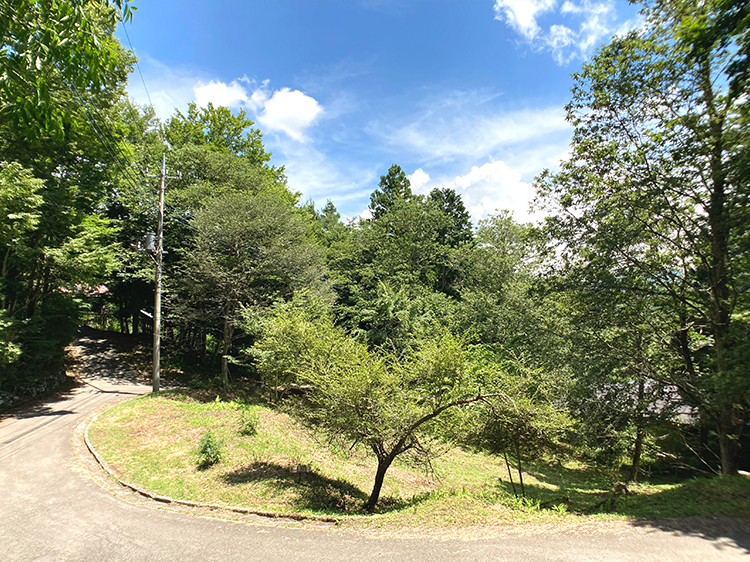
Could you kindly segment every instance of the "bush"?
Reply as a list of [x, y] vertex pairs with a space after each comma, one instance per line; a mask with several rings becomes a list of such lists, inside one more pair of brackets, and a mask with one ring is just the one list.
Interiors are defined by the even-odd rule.
[[253, 412], [246, 406], [242, 406], [240, 409], [239, 422], [239, 431], [241, 435], [249, 436], [253, 436], [257, 434], [257, 427], [260, 421], [257, 413]]
[[201, 441], [199, 448], [199, 459], [198, 468], [204, 470], [219, 462], [221, 457], [221, 444], [213, 435], [210, 430], [208, 430]]

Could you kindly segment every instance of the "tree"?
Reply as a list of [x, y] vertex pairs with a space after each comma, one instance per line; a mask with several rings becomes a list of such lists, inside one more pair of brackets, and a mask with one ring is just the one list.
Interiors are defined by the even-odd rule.
[[549, 344], [549, 334], [545, 317], [553, 303], [548, 299], [535, 298], [539, 277], [541, 246], [536, 230], [529, 224], [521, 224], [514, 221], [510, 212], [501, 212], [480, 221], [475, 237], [476, 244], [464, 248], [460, 255], [461, 260], [457, 267], [462, 271], [461, 299], [455, 318], [456, 330], [472, 335], [473, 341], [488, 344], [498, 344], [518, 352], [533, 353]]
[[112, 41], [111, 32], [119, 18], [126, 22], [130, 20], [134, 9], [129, 4], [130, 0], [86, 0], [75, 2], [63, 0], [31, 0], [21, 3], [3, 0], [0, 16], [0, 112], [3, 121], [10, 121], [19, 132], [31, 138], [52, 133], [57, 139], [63, 135], [68, 108], [60, 104], [56, 95], [62, 81], [73, 89], [88, 93], [99, 93], [110, 85], [109, 80], [121, 64], [121, 55], [116, 41]]
[[454, 190], [450, 188], [434, 188], [429, 195], [429, 199], [444, 215], [450, 219], [449, 223], [438, 232], [439, 243], [455, 248], [462, 243], [467, 243], [473, 240], [473, 229], [469, 213], [466, 209], [459, 194]]
[[[597, 290], [586, 284], [581, 285], [572, 271], [572, 277], [557, 280], [557, 291], [568, 301], [566, 335], [569, 345], [559, 347], [556, 354], [562, 364], [569, 365], [576, 378], [569, 396], [569, 406], [579, 422], [575, 443], [584, 451], [591, 454], [596, 461], [618, 467], [625, 461], [630, 463], [629, 481], [637, 480], [650, 435], [664, 433], [679, 411], [681, 403], [674, 387], [666, 382], [680, 360], [675, 350], [663, 344], [660, 329], [669, 323], [657, 301], [646, 294], [636, 295], [606, 290]], [[657, 450], [653, 443], [649, 448]]]
[[331, 438], [366, 446], [377, 459], [377, 468], [372, 491], [364, 509], [372, 512], [376, 507], [387, 471], [397, 457], [410, 452], [430, 454], [425, 442], [430, 430], [450, 410], [484, 402], [503, 393], [483, 393], [473, 378], [462, 340], [445, 333], [439, 338], [425, 341], [403, 362], [389, 355], [370, 353], [366, 346], [335, 326], [330, 315], [313, 317], [303, 309], [291, 306], [277, 308], [277, 314], [268, 321], [262, 338], [253, 349], [259, 360], [259, 369], [270, 376], [294, 377], [297, 382], [311, 386], [311, 390], [304, 399], [304, 405], [296, 410], [308, 424], [327, 433]]
[[404, 171], [398, 165], [394, 164], [389, 169], [387, 175], [380, 176], [379, 188], [371, 194], [371, 202], [369, 208], [372, 214], [373, 220], [377, 220], [395, 208], [401, 202], [408, 202], [412, 197], [412, 192], [410, 186], [410, 182]]
[[646, 4], [647, 29], [614, 39], [574, 76], [573, 101], [567, 106], [568, 120], [574, 125], [573, 154], [557, 174], [544, 173], [536, 182], [541, 201], [555, 213], [548, 221], [549, 230], [561, 242], [559, 263], [578, 272], [581, 285], [593, 290], [621, 292], [635, 298], [646, 294], [665, 320], [654, 326], [654, 335], [678, 354], [681, 363], [669, 373], [660, 376], [661, 380], [678, 388], [684, 401], [717, 431], [723, 474], [736, 473], [739, 441], [750, 412], [750, 374], [746, 365], [749, 325], [743, 308], [747, 289], [739, 273], [747, 258], [740, 239], [747, 226], [747, 149], [748, 71], [746, 23], [733, 26], [713, 25], [727, 14], [747, 13], [741, 3], [719, 1], [702, 3], [677, 0]]
[[194, 248], [188, 252], [183, 272], [195, 301], [209, 301], [213, 310], [221, 319], [222, 362], [221, 371], [224, 384], [229, 382], [228, 363], [242, 306], [269, 306], [274, 300], [290, 298], [296, 289], [317, 284], [322, 277], [322, 258], [320, 250], [309, 238], [309, 228], [297, 210], [284, 201], [269, 194], [228, 193], [211, 200], [204, 209], [197, 212], [193, 225], [197, 230]]
[[246, 111], [240, 110], [235, 116], [228, 107], [216, 107], [211, 103], [200, 109], [194, 101], [188, 104], [187, 116], [178, 110], [175, 116], [169, 119], [165, 127], [166, 138], [173, 147], [178, 148], [188, 145], [208, 146], [215, 150], [245, 157], [252, 164], [256, 166], [266, 165], [270, 160], [272, 154], [266, 151], [262, 141], [262, 134], [259, 129], [253, 129], [254, 122], [247, 117]]
[[0, 158], [29, 186], [32, 179], [38, 187], [24, 195], [28, 209], [15, 212], [7, 208], [8, 218], [16, 214], [12, 237], [1, 241], [4, 264], [2, 284], [3, 330], [20, 352], [0, 370], [0, 385], [13, 389], [57, 372], [64, 363], [64, 348], [76, 333], [85, 306], [79, 293], [88, 285], [98, 285], [117, 262], [112, 242], [116, 231], [105, 214], [107, 198], [112, 195], [123, 171], [119, 114], [115, 107], [123, 96], [127, 73], [134, 60], [112, 35], [122, 9], [126, 20], [131, 12], [127, 0], [68, 2], [53, 0], [35, 0], [20, 3], [3, 2], [0, 17]]

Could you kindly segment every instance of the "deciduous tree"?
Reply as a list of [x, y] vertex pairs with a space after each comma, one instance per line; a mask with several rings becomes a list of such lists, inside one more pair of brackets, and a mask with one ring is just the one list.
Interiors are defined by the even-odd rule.
[[664, 344], [678, 352], [682, 363], [663, 379], [678, 388], [684, 401], [695, 409], [718, 433], [723, 474], [737, 472], [738, 444], [750, 412], [750, 372], [741, 358], [747, 357], [748, 325], [746, 311], [739, 307], [747, 290], [740, 274], [747, 250], [739, 243], [747, 224], [746, 128], [748, 104], [747, 25], [713, 26], [727, 13], [747, 13], [740, 3], [672, 0], [647, 3], [645, 29], [611, 40], [574, 77], [573, 99], [567, 107], [568, 119], [575, 127], [572, 156], [557, 174], [544, 173], [537, 181], [540, 198], [554, 214], [547, 225], [561, 243], [558, 262], [578, 271], [582, 288], [619, 292], [638, 298], [645, 294], [666, 320], [655, 327]]

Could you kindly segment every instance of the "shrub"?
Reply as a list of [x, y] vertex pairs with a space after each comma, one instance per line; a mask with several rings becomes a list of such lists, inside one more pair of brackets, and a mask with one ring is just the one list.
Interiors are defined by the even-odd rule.
[[199, 459], [198, 468], [204, 470], [219, 462], [221, 457], [221, 444], [213, 435], [210, 430], [208, 430], [201, 441], [199, 448]]
[[239, 431], [241, 435], [249, 436], [253, 436], [257, 434], [257, 427], [260, 421], [257, 413], [253, 412], [246, 406], [242, 406], [240, 409], [239, 422]]

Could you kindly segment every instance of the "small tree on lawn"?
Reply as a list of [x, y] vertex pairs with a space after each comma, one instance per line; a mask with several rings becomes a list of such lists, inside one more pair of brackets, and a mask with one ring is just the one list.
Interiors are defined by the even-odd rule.
[[386, 472], [397, 457], [409, 451], [425, 451], [422, 441], [431, 427], [449, 410], [484, 401], [501, 393], [483, 394], [472, 378], [463, 343], [456, 337], [446, 334], [434, 340], [423, 342], [422, 346], [402, 363], [386, 353], [381, 355], [369, 352], [366, 346], [333, 325], [331, 318], [327, 316], [313, 320], [304, 310], [285, 308], [267, 324], [264, 338], [254, 346], [261, 372], [271, 373], [275, 376], [295, 376], [299, 382], [310, 385], [312, 389], [303, 400], [302, 417], [311, 426], [323, 430], [332, 438], [365, 445], [375, 455], [378, 464], [372, 491], [364, 509], [371, 512], [377, 505]]

